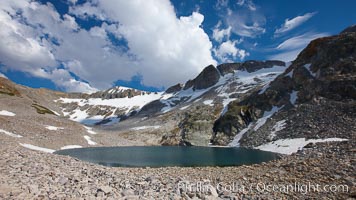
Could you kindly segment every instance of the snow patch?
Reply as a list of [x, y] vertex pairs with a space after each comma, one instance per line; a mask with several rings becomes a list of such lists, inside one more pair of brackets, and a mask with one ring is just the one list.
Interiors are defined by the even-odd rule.
[[202, 102], [204, 103], [203, 104], [211, 106], [214, 106], [213, 101], [214, 100], [206, 100]]
[[66, 145], [68, 146], [64, 146], [60, 148], [61, 150], [70, 149], [78, 148], [82, 148], [82, 146], [78, 145]]
[[277, 132], [282, 130], [285, 129], [286, 124], [286, 120], [282, 120], [277, 122], [276, 123], [273, 127], [271, 131], [270, 138], [271, 140], [275, 137]]
[[9, 136], [19, 138], [23, 137], [23, 136], [12, 133], [2, 129], [0, 129], [0, 133], [3, 133]]
[[49, 130], [56, 131], [60, 129], [61, 130], [65, 129], [61, 127], [49, 126], [51, 125], [46, 125], [45, 128]]
[[161, 109], [162, 114], [163, 113], [166, 113], [172, 110], [172, 106], [171, 105], [166, 103], [166, 106]]
[[89, 136], [85, 135], [84, 138], [88, 143], [90, 145], [96, 145], [97, 143], [91, 140], [91, 138]]
[[294, 106], [295, 104], [297, 99], [297, 95], [298, 91], [294, 91], [294, 89], [290, 95], [290, 101]]
[[193, 103], [197, 103], [198, 102], [202, 99], [200, 98], [197, 99], [193, 101]]
[[261, 90], [260, 90], [258, 94], [260, 95], [264, 93], [270, 86], [270, 82], [266, 84], [265, 84]]
[[188, 108], [189, 107], [191, 106], [189, 105], [183, 107], [181, 107], [180, 110], [184, 110]]
[[36, 146], [29, 144], [18, 143], [20, 144], [20, 145], [26, 148], [33, 150], [40, 151], [48, 153], [52, 153], [56, 151], [55, 150], [41, 147]]
[[290, 72], [285, 75], [285, 77], [289, 77], [292, 78], [294, 71], [294, 70], [293, 68]]
[[247, 131], [251, 128], [251, 123], [249, 126], [242, 130], [235, 136], [233, 140], [228, 146], [237, 147], [241, 146], [240, 145], [239, 142], [240, 140]]
[[[169, 98], [171, 95], [161, 93], [152, 93], [148, 94], [144, 93], [130, 98], [129, 97], [121, 98], [108, 99], [94, 98], [84, 99], [64, 98], [60, 98], [54, 101], [59, 102], [65, 104], [73, 103], [77, 103], [79, 107], [71, 112], [71, 113], [63, 111], [64, 116], [69, 116], [70, 119], [81, 123], [89, 125], [94, 124], [103, 120], [104, 116], [101, 115], [89, 117], [87, 110], [80, 110], [83, 106], [87, 105], [92, 106], [109, 106], [117, 109], [126, 110], [125, 114], [129, 114], [132, 110], [138, 110], [142, 108], [146, 104], [158, 99], [162, 99]], [[112, 117], [116, 117], [113, 112]], [[110, 117], [109, 115], [105, 117]]]
[[92, 135], [97, 134], [96, 132], [92, 130], [94, 128], [85, 126], [84, 127], [87, 131], [89, 134], [94, 134]]
[[313, 139], [307, 140], [304, 138], [295, 138], [293, 139], [282, 139], [275, 141], [262, 145], [254, 148], [257, 149], [261, 149], [259, 150], [274, 152], [283, 154], [287, 154], [289, 155], [296, 152], [301, 149], [306, 145], [310, 143], [328, 142], [337, 141], [347, 141], [348, 139], [337, 138], [317, 139]]
[[57, 112], [53, 110], [49, 109], [49, 110], [55, 114], [55, 115], [59, 116], [61, 115]]
[[232, 98], [226, 97], [223, 101], [223, 109], [221, 113], [221, 117], [222, 116], [227, 112], [228, 108], [228, 104], [233, 101], [237, 99], [236, 98]]
[[150, 129], [157, 129], [161, 127], [162, 126], [157, 125], [155, 126], [143, 126], [131, 128], [131, 130], [135, 130], [135, 131], [139, 130]]
[[308, 70], [310, 74], [314, 77], [316, 76], [316, 73], [313, 73], [311, 70], [311, 64], [309, 63], [310, 64], [305, 64], [304, 67]]
[[0, 115], [7, 116], [12, 116], [10, 117], [17, 115], [14, 113], [9, 111], [3, 110], [1, 110], [0, 113]]
[[281, 107], [273, 106], [273, 107], [270, 111], [266, 112], [265, 110], [263, 117], [262, 117], [259, 119], [258, 119], [254, 128], [254, 131], [256, 131], [266, 123], [267, 119], [271, 117], [274, 113], [278, 112], [283, 106]]

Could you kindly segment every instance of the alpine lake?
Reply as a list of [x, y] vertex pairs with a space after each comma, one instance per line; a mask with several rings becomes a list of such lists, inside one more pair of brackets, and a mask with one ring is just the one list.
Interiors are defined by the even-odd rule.
[[127, 147], [102, 147], [80, 148], [61, 150], [55, 152], [55, 154], [71, 156], [81, 160], [106, 166], [115, 167], [186, 167], [223, 166], [235, 166], [256, 164], [273, 160], [278, 159], [278, 154], [255, 149], [224, 147], [180, 146], [131, 146]]

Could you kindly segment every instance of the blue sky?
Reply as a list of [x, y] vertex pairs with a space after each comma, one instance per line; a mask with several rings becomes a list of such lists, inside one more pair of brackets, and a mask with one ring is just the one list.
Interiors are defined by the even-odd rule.
[[184, 1], [174, 0], [87, 0], [42, 0], [38, 1], [24, 0], [0, 0], [0, 76], [5, 76], [18, 83], [36, 88], [41, 87], [71, 92], [91, 92], [119, 85], [154, 91], [162, 90], [174, 84], [193, 78], [206, 66], [210, 64], [216, 65], [227, 62], [241, 62], [247, 60], [262, 60], [275, 59], [290, 61], [313, 39], [338, 33], [345, 28], [356, 23], [355, 1], [309, 0], [288, 1], [282, 0], [265, 1], [261, 0], [189, 0]]

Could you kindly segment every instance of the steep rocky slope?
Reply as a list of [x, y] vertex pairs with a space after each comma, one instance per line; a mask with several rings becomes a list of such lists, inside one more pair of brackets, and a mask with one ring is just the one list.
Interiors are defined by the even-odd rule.
[[279, 61], [247, 61], [243, 63], [233, 63], [220, 65], [216, 67], [211, 65], [206, 67], [196, 78], [188, 81], [184, 84], [177, 84], [169, 88], [164, 92], [153, 93], [122, 87], [117, 87], [91, 94], [68, 94], [66, 98], [60, 98], [54, 102], [60, 104], [64, 116], [72, 120], [89, 125], [96, 125], [96, 127], [105, 131], [118, 131], [128, 139], [141, 141], [143, 139], [150, 144], [159, 145], [208, 145], [212, 135], [212, 129], [214, 121], [225, 111], [228, 103], [234, 100], [243, 98], [271, 81], [286, 69], [286, 63]]
[[[138, 138], [147, 131], [152, 132], [151, 126], [155, 126], [154, 132], [157, 134], [151, 137], [161, 138], [157, 144], [166, 145], [209, 145], [211, 139], [213, 124], [215, 120], [219, 118], [221, 114], [225, 112], [227, 104], [232, 101], [238, 99], [242, 99], [271, 81], [286, 69], [285, 63], [280, 61], [268, 61], [264, 62], [250, 61], [242, 63], [237, 63], [225, 64], [217, 67], [211, 66], [206, 67], [195, 79], [187, 81], [185, 84], [178, 84], [168, 88], [166, 92], [162, 93], [162, 97], [147, 104], [142, 107], [137, 114], [133, 115], [128, 119], [117, 124], [110, 126], [100, 127], [107, 130], [128, 129], [136, 127], [146, 127], [146, 129], [141, 129]], [[131, 138], [132, 134], [127, 136]], [[229, 66], [228, 70], [225, 66]]]
[[356, 32], [350, 28], [338, 35], [314, 40], [306, 47], [286, 70], [273, 81], [260, 90], [254, 92], [249, 96], [241, 101], [234, 101], [229, 104], [227, 112], [215, 122], [213, 143], [225, 145], [233, 141], [232, 145], [239, 145], [253, 147], [268, 143], [272, 146], [280, 143], [281, 139], [300, 138], [314, 139], [339, 138], [355, 139], [356, 133], [356, 117], [355, 113], [356, 101]]
[[87, 94], [71, 94], [43, 89], [34, 89], [16, 84], [5, 78], [0, 78], [0, 135], [19, 146], [24, 146], [35, 149], [44, 148], [43, 150], [49, 152], [63, 148], [85, 147], [102, 145], [106, 146], [129, 145], [144, 145], [145, 143], [127, 140], [118, 136], [118, 132], [111, 132], [107, 134], [99, 130], [95, 130], [91, 127], [86, 127], [81, 124], [63, 117], [62, 108], [62, 104], [56, 103], [58, 99], [71, 97], [80, 95], [84, 96]]
[[[35, 110], [39, 116], [48, 116], [52, 114], [56, 119], [67, 122], [66, 118], [84, 124], [94, 126], [96, 130], [108, 133], [104, 136], [95, 136], [98, 144], [105, 145], [115, 145], [121, 141], [134, 141], [138, 144], [153, 145], [240, 145], [258, 148], [262, 145], [280, 144], [282, 139], [326, 139], [330, 138], [345, 139], [351, 139], [354, 135], [355, 120], [354, 109], [356, 92], [355, 85], [355, 33], [352, 27], [345, 30], [339, 35], [315, 40], [291, 63], [286, 63], [279, 61], [248, 61], [241, 63], [232, 63], [222, 64], [216, 67], [209, 65], [195, 78], [183, 84], [177, 84], [169, 88], [164, 92], [153, 93], [119, 86], [91, 94], [72, 93], [68, 94], [42, 89], [32, 89], [14, 84], [7, 79], [3, 79], [0, 91], [4, 102], [4, 111], [11, 98], [15, 101], [26, 101], [26, 103], [18, 103], [15, 105], [25, 105], [24, 110], [29, 109]], [[84, 127], [74, 122], [79, 128], [82, 132]]]
[[120, 86], [115, 87], [107, 90], [101, 91], [91, 94], [69, 94], [67, 98], [61, 98], [55, 101], [60, 104], [62, 108], [63, 115], [74, 121], [89, 125], [111, 124], [116, 123], [127, 118], [129, 116], [136, 113], [141, 107], [150, 102], [157, 99], [162, 98], [162, 93], [156, 93], [138, 90]]

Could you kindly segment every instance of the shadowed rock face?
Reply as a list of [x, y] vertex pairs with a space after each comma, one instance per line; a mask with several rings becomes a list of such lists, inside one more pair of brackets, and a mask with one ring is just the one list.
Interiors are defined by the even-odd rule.
[[341, 34], [345, 33], [356, 32], [356, 25], [352, 25], [354, 26], [351, 26], [342, 31]]
[[250, 60], [252, 61], [248, 61], [241, 63], [227, 63], [217, 66], [217, 68], [221, 75], [223, 75], [223, 76], [229, 73], [233, 73], [236, 70], [243, 70], [249, 72], [249, 73], [254, 72], [263, 68], [270, 68], [274, 66], [285, 66], [285, 63], [282, 61], [273, 60], [265, 61], [258, 61]]
[[[295, 107], [291, 101], [292, 97], [292, 93], [296, 93], [296, 104], [307, 103], [312, 103], [315, 99], [322, 98], [328, 99], [334, 101], [356, 101], [356, 28], [353, 26], [344, 31], [339, 35], [317, 39], [313, 41], [299, 54], [297, 58], [287, 70], [270, 83], [267, 89], [263, 92], [260, 90], [253, 93], [242, 101], [229, 103], [228, 109], [232, 110], [236, 108], [248, 107], [254, 120], [260, 118], [265, 111], [269, 111], [274, 107], [283, 108], [285, 111]], [[240, 113], [229, 111], [216, 121], [213, 129], [215, 133], [219, 132], [227, 136], [233, 136], [247, 126], [241, 119]], [[251, 63], [247, 64], [239, 65], [229, 65], [217, 66], [221, 73], [228, 73], [234, 68], [240, 69], [250, 65], [251, 69]]]
[[174, 93], [179, 91], [183, 88], [182, 84], [179, 83], [179, 84], [174, 85], [168, 88], [165, 92], [165, 93], [169, 94]]
[[154, 114], [158, 112], [164, 107], [165, 107], [165, 103], [164, 105], [160, 100], [157, 100], [153, 101], [149, 103], [142, 107], [138, 114], [141, 115], [145, 116], [146, 115], [150, 115]]
[[99, 98], [106, 99], [123, 98], [127, 97], [130, 98], [139, 95], [141, 95], [145, 93], [150, 93], [148, 92], [142, 91], [134, 89], [128, 88], [119, 87], [115, 87], [107, 90], [96, 92], [92, 94], [89, 95], [88, 98]]
[[183, 89], [185, 90], [190, 88], [193, 87], [193, 90], [205, 89], [210, 87], [214, 85], [219, 81], [220, 75], [218, 71], [213, 65], [210, 65], [206, 67], [195, 79], [187, 81]]

